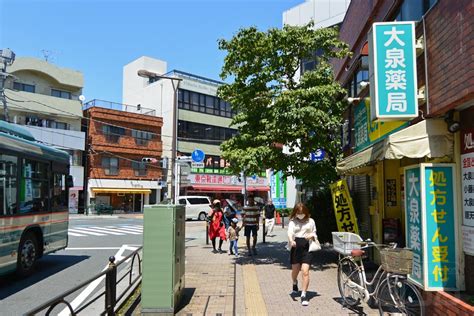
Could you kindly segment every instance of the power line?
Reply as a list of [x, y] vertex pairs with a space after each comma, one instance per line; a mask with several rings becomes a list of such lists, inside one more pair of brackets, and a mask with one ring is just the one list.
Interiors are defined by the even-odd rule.
[[[29, 99], [23, 96], [22, 97], [29, 101], [16, 100], [6, 96], [10, 100], [12, 101], [25, 103], [30, 102], [36, 103], [55, 110], [64, 113], [77, 117], [91, 121], [96, 122], [107, 125], [120, 128], [127, 130], [137, 130], [132, 128], [131, 128], [110, 123], [91, 118], [82, 116], [60, 109], [51, 106], [38, 101]], [[185, 141], [190, 141], [201, 142], [204, 140], [197, 138], [193, 138], [179, 137]], [[159, 136], [172, 138], [172, 136], [170, 135], [161, 134], [147, 131], [150, 134]], [[222, 143], [222, 140], [214, 139], [205, 139], [204, 141], [219, 143]], [[11, 89], [7, 89], [15, 93], [17, 92]], [[219, 125], [215, 127], [220, 127]]]

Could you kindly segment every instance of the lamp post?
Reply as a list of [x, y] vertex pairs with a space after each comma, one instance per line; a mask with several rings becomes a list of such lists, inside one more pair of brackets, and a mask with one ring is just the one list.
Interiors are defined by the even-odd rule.
[[140, 77], [152, 79], [166, 79], [171, 80], [173, 88], [173, 103], [172, 120], [173, 124], [172, 127], [172, 131], [171, 158], [170, 169], [172, 174], [171, 177], [171, 191], [169, 195], [173, 201], [173, 203], [176, 203], [175, 194], [176, 187], [175, 186], [175, 180], [176, 176], [175, 167], [176, 163], [177, 141], [177, 95], [180, 82], [184, 79], [159, 74], [145, 70], [139, 70], [137, 73]]
[[5, 49], [1, 49], [0, 52], [0, 97], [2, 101], [3, 105], [4, 115], [4, 119], [7, 123], [9, 120], [8, 108], [6, 100], [4, 88], [6, 80], [9, 75], [6, 71], [7, 65], [12, 65], [15, 59], [15, 53], [9, 49], [7, 48]]

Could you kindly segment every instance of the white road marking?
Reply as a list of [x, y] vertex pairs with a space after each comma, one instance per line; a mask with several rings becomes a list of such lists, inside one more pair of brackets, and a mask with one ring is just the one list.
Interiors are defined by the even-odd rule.
[[143, 226], [141, 225], [124, 225], [120, 227], [130, 228], [139, 229], [143, 229]]
[[69, 247], [64, 250], [116, 250], [121, 248], [119, 247], [89, 247], [81, 248], [73, 247]]
[[117, 231], [117, 230], [110, 229], [102, 227], [91, 227], [88, 229], [93, 229], [97, 231], [113, 235], [120, 235], [122, 236], [126, 234], [118, 232]]
[[82, 237], [86, 236], [86, 235], [70, 232], [68, 232], [68, 236], [69, 235], [77, 237]]
[[70, 229], [68, 230], [76, 233], [80, 233], [92, 235], [97, 236], [105, 236], [105, 234], [98, 233], [94, 232], [91, 232], [84, 228], [79, 228], [81, 229]]
[[[142, 232], [137, 230], [135, 230], [128, 228], [117, 228], [118, 231], [123, 232], [127, 234], [138, 235], [142, 235]], [[108, 227], [110, 227], [109, 225]]]
[[[90, 283], [71, 303], [71, 306], [73, 310], [77, 309], [84, 301], [95, 289], [103, 280], [105, 277], [105, 275]], [[125, 250], [132, 250], [132, 251], [136, 249], [136, 247], [132, 247], [128, 245], [122, 245], [115, 255], [115, 262], [117, 262], [124, 258], [123, 254]], [[70, 316], [69, 308], [65, 307], [58, 315], [61, 316]], [[106, 270], [108, 268], [108, 264], [107, 264], [102, 271]]]

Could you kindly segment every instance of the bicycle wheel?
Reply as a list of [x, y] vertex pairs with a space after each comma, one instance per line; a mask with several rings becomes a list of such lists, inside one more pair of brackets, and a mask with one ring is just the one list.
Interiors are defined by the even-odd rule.
[[384, 279], [381, 283], [377, 292], [377, 297], [380, 315], [390, 315], [394, 313], [401, 313], [408, 316], [423, 316], [425, 315], [423, 299], [418, 289], [403, 276], [391, 276], [388, 280]]
[[343, 258], [338, 265], [338, 285], [340, 294], [346, 304], [352, 307], [358, 305], [360, 301], [359, 289], [353, 284], [356, 284], [362, 286], [357, 265], [349, 258]]

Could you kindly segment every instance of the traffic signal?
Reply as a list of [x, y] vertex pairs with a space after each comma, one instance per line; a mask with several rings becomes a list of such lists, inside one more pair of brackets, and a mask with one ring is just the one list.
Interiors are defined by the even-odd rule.
[[142, 162], [149, 163], [156, 163], [159, 161], [155, 158], [145, 157], [143, 159], [142, 157]]

